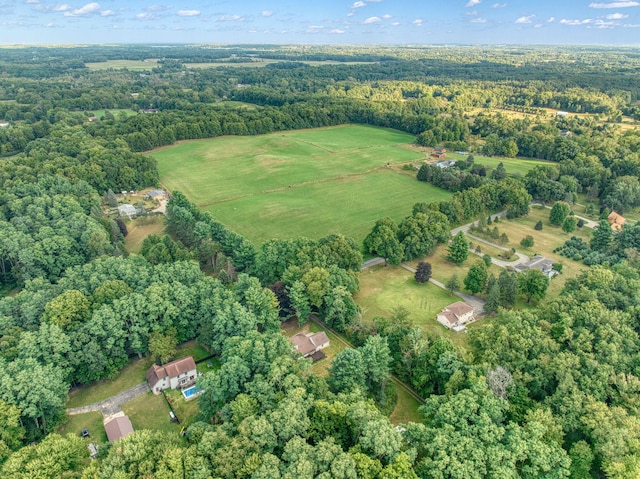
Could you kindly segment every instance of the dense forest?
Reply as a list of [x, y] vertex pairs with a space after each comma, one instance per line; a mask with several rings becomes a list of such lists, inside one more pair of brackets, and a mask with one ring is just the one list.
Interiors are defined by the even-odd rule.
[[[595, 478], [630, 479], [640, 477], [640, 237], [637, 223], [614, 232], [604, 219], [589, 243], [573, 237], [560, 253], [590, 267], [568, 282], [558, 299], [515, 310], [514, 277], [506, 272], [493, 280], [501, 300], [489, 325], [470, 332], [468, 349], [444, 337], [428, 335], [401, 311], [364, 325], [354, 297], [364, 253], [380, 256], [392, 264], [423, 257], [448, 240], [450, 228], [506, 209], [509, 219], [528, 214], [531, 201], [574, 203], [581, 194], [598, 206], [594, 214], [626, 213], [640, 206], [640, 88], [637, 79], [640, 57], [634, 48], [384, 47], [166, 46], [122, 46], [30, 47], [0, 49], [0, 347], [0, 476], [8, 478], [432, 478]], [[104, 213], [111, 194], [159, 185], [158, 169], [146, 151], [187, 139], [259, 134], [350, 123], [394, 128], [415, 135], [416, 146], [465, 151], [471, 157], [446, 170], [424, 164], [416, 178], [455, 193], [448, 201], [417, 203], [400, 224], [380, 217], [362, 245], [339, 234], [253, 244], [198, 208], [184, 194], [174, 191], [167, 207], [167, 235], [147, 237], [139, 254], [130, 254], [123, 243], [127, 226]], [[54, 432], [64, 419], [69, 388], [116, 376], [134, 358], [153, 354], [152, 339], [198, 340], [222, 365], [201, 377], [198, 419], [179, 437], [148, 430], [137, 431], [90, 461], [82, 438]], [[295, 316], [301, 324], [317, 317], [354, 344], [336, 355], [325, 378], [312, 372], [310, 360], [300, 360], [280, 330], [281, 322]], [[421, 422], [395, 426], [387, 419], [394, 400], [387, 380], [392, 373], [424, 399]], [[490, 173], [473, 161], [473, 154], [547, 160], [524, 175], [508, 175], [499, 166]], [[144, 71], [86, 67], [115, 60], [153, 60], [158, 62]], [[260, 68], [233, 64], [270, 60]]]

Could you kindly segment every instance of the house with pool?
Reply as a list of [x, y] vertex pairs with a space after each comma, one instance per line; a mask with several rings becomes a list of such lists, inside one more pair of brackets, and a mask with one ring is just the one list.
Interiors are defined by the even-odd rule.
[[173, 361], [162, 366], [152, 365], [147, 372], [146, 376], [150, 389], [154, 394], [158, 394], [164, 389], [185, 389], [194, 385], [197, 377], [196, 363], [190, 355], [189, 356]]

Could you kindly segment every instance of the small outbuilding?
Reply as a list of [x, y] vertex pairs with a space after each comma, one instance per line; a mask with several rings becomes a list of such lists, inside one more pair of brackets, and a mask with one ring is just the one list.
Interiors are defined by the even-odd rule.
[[107, 436], [109, 442], [114, 442], [134, 432], [130, 419], [123, 413], [118, 414], [120, 415], [113, 416], [105, 421], [104, 425]]

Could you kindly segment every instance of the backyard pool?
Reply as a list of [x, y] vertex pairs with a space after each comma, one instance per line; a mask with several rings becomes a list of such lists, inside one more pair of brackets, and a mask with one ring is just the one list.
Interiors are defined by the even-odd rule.
[[185, 400], [189, 400], [194, 398], [196, 397], [203, 392], [197, 385], [196, 386], [192, 386], [186, 389], [182, 390], [182, 393], [185, 398]]

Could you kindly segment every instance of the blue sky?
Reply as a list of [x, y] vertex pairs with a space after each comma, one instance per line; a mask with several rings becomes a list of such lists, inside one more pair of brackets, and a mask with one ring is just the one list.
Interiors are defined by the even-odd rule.
[[171, 3], [149, 0], [102, 0], [94, 2], [83, 0], [0, 0], [0, 44], [47, 43], [285, 43], [397, 44], [596, 44], [640, 46], [640, 1], [622, 0], [389, 0], [237, 0], [233, 1], [177, 0]]

